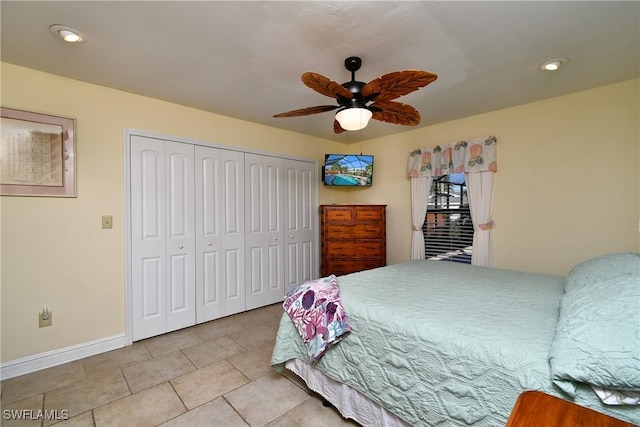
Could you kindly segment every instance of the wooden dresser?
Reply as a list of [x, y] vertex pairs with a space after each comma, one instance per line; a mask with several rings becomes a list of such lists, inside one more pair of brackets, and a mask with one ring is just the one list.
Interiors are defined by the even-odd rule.
[[505, 427], [625, 427], [633, 427], [632, 424], [611, 417], [605, 414], [580, 406], [568, 401], [537, 391], [526, 391], [519, 396], [508, 421]]
[[324, 277], [332, 274], [341, 275], [379, 267], [386, 265], [386, 205], [320, 205], [321, 233], [321, 275]]

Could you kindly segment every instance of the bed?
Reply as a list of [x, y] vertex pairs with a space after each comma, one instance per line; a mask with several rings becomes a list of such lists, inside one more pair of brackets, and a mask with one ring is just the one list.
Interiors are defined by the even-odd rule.
[[567, 277], [546, 275], [428, 260], [411, 261], [333, 278], [339, 287], [339, 301], [348, 320], [349, 329], [315, 360], [286, 310], [281, 319], [271, 363], [276, 370], [290, 369], [346, 416], [363, 425], [462, 426], [497, 426], [505, 424], [520, 393], [526, 390], [539, 390], [633, 423], [640, 425], [640, 406], [635, 405], [640, 389], [640, 254], [621, 253], [602, 256], [578, 264]]

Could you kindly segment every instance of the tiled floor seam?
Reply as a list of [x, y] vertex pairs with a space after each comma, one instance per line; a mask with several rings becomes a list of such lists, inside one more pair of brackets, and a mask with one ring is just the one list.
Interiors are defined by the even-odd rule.
[[244, 422], [249, 426], [251, 426], [251, 425], [247, 419], [238, 411], [226, 397], [227, 392], [221, 396], [223, 399]]
[[[130, 395], [132, 395], [134, 394], [131, 387], [129, 383], [129, 381], [124, 373], [124, 370], [121, 368], [119, 368], [120, 372], [123, 377], [125, 382], [127, 385]], [[94, 421], [94, 426], [95, 424], [95, 419]]]
[[[170, 421], [181, 416], [182, 416], [190, 411], [183, 399], [177, 391], [171, 382], [172, 381], [167, 381], [175, 394], [176, 394], [178, 398], [184, 407], [185, 408], [185, 412], [172, 418], [168, 420], [166, 420], [162, 423], [157, 425], [160, 425]], [[204, 403], [198, 407], [208, 404], [210, 401], [205, 403]]]

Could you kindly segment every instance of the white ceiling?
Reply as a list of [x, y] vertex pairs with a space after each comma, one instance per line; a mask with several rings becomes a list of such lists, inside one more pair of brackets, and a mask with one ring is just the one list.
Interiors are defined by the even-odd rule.
[[[438, 74], [438, 80], [426, 87], [396, 100], [414, 106], [422, 116], [420, 127], [638, 77], [640, 73], [640, 1], [532, 1], [528, 2], [442, 1], [294, 1], [1, 1], [1, 57], [2, 61], [274, 127], [345, 142], [346, 134], [333, 134], [333, 112], [290, 118], [272, 118], [275, 114], [299, 108], [336, 103], [331, 99], [311, 90], [299, 80], [303, 72], [313, 71], [340, 83], [351, 80], [343, 60], [350, 56], [360, 56], [364, 63], [355, 78], [365, 83], [383, 74], [404, 69], [420, 69]], [[88, 37], [88, 43], [78, 45], [65, 44], [48, 30], [53, 23], [74, 27]], [[361, 141], [415, 128], [374, 121], [358, 135]], [[557, 72], [541, 72], [537, 65], [555, 57], [569, 57], [569, 62]]]

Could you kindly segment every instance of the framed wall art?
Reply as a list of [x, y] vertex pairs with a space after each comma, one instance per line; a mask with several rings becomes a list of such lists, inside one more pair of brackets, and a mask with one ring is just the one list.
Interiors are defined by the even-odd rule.
[[76, 197], [75, 166], [75, 123], [74, 119], [1, 107], [0, 176], [0, 195], [27, 196]]

